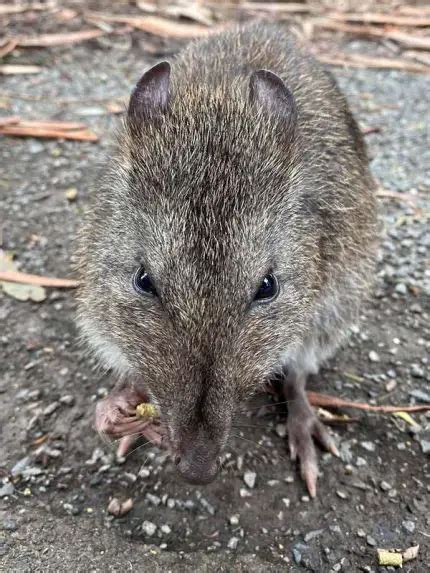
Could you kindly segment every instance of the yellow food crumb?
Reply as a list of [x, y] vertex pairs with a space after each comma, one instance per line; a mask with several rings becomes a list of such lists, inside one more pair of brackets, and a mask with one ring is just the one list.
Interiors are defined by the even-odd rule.
[[403, 563], [403, 558], [401, 553], [397, 553], [390, 551], [382, 549], [378, 549], [378, 559], [379, 565], [384, 566], [393, 566], [402, 567]]
[[139, 417], [146, 418], [152, 418], [157, 417], [159, 416], [159, 412], [157, 407], [153, 404], [149, 403], [142, 403], [136, 406], [136, 413]]

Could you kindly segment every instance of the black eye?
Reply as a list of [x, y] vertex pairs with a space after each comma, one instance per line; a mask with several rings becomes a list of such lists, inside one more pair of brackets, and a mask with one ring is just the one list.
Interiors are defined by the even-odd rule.
[[133, 286], [135, 290], [139, 293], [150, 294], [157, 297], [157, 292], [149, 276], [144, 267], [140, 267], [134, 275], [133, 280]]
[[279, 291], [279, 286], [277, 278], [274, 274], [267, 274], [261, 283], [259, 288], [255, 295], [254, 300], [264, 302], [268, 302], [276, 297]]

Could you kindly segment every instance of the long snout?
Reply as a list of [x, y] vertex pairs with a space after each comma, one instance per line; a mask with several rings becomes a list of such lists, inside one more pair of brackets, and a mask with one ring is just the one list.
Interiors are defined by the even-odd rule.
[[202, 485], [212, 482], [217, 477], [219, 466], [219, 456], [221, 447], [202, 436], [195, 436], [195, 439], [187, 440], [179, 446], [179, 452], [176, 458], [176, 464], [177, 470], [180, 476], [190, 483]]

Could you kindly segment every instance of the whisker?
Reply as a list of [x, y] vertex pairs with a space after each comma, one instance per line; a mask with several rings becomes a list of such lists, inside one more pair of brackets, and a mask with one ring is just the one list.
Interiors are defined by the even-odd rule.
[[264, 404], [261, 404], [258, 406], [250, 408], [247, 408], [243, 410], [236, 410], [239, 412], [243, 414], [250, 413], [265, 407], [271, 408], [289, 404], [290, 403], [297, 401], [295, 400], [285, 400], [283, 401]]
[[133, 453], [139, 449], [153, 443], [149, 440], [148, 441], [142, 444], [141, 444], [129, 452], [127, 453], [125, 457], [127, 458]]

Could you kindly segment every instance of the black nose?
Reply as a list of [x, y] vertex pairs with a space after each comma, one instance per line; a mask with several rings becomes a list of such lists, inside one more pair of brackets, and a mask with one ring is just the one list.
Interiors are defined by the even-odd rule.
[[176, 461], [177, 472], [187, 481], [192, 484], [201, 485], [208, 484], [214, 480], [218, 472], [219, 467], [218, 462], [218, 456], [213, 454], [208, 447], [202, 446], [191, 448], [181, 456], [177, 456]]

